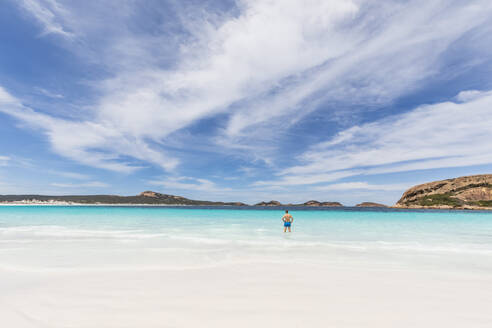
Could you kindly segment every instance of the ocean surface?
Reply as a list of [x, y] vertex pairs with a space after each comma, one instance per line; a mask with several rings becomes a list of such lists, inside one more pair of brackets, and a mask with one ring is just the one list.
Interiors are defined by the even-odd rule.
[[[354, 300], [350, 300], [343, 309], [333, 308], [332, 321], [343, 312], [362, 311], [361, 322], [349, 316], [343, 321], [331, 322], [339, 327], [366, 326], [392, 327], [397, 322], [364, 315], [367, 308], [377, 306], [379, 297], [384, 304], [397, 304], [401, 298], [390, 290], [406, 287], [402, 290], [408, 309], [398, 308], [400, 317], [413, 317], [407, 310], [421, 305], [422, 300], [412, 299], [424, 296], [438, 310], [422, 313], [421, 319], [407, 322], [409, 327], [432, 322], [450, 327], [467, 322], [469, 327], [487, 327], [492, 317], [481, 310], [480, 304], [492, 301], [492, 212], [342, 208], [318, 209], [293, 207], [290, 211], [294, 218], [292, 233], [284, 233], [281, 220], [284, 210], [276, 208], [190, 207], [44, 206], [0, 206], [0, 308], [0, 314], [15, 326], [85, 327], [104, 326], [124, 327], [146, 322], [146, 326], [192, 327], [204, 320], [215, 326], [228, 326], [243, 317], [244, 326], [271, 321], [294, 327], [301, 322], [312, 320], [311, 327], [327, 324], [318, 308], [320, 299], [335, 295], [339, 300], [353, 292], [365, 310], [356, 310]], [[301, 310], [291, 317], [276, 318], [275, 311], [282, 311], [270, 304], [280, 304], [294, 295]], [[462, 322], [440, 308], [449, 301], [449, 310], [461, 307]], [[186, 308], [203, 314], [196, 322], [186, 315]], [[478, 298], [480, 303], [468, 309], [465, 298]], [[427, 294], [414, 295], [410, 286], [425, 288]], [[140, 300], [139, 305], [120, 300], [125, 296]], [[121, 321], [111, 321], [107, 313], [121, 314]], [[260, 299], [246, 291], [269, 292]], [[367, 289], [382, 283], [380, 295]], [[459, 298], [441, 299], [448, 293], [461, 293]], [[52, 313], [56, 308], [66, 315], [60, 317]], [[246, 321], [245, 312], [257, 314]], [[161, 325], [164, 316], [169, 325]], [[432, 291], [442, 284], [440, 291]]]

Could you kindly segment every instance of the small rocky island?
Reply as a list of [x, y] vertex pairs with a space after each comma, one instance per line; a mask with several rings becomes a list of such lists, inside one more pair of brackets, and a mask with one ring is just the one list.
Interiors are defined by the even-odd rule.
[[272, 200], [268, 202], [263, 201], [254, 205], [255, 206], [300, 206], [321, 207], [343, 207], [342, 203], [336, 202], [320, 202], [315, 200], [311, 200], [304, 203], [298, 204], [283, 204], [278, 201]]
[[399, 208], [426, 208], [449, 209], [492, 209], [492, 174], [466, 176], [457, 178], [438, 181], [418, 185], [408, 189], [394, 207]]
[[281, 206], [283, 205], [279, 202], [274, 200], [273, 200], [266, 202], [267, 201], [263, 201], [256, 204], [253, 206]]
[[311, 200], [299, 205], [304, 206], [323, 207], [343, 207], [343, 205], [341, 203], [337, 202], [320, 202], [315, 200]]
[[358, 204], [357, 203], [356, 207], [372, 207], [385, 208], [389, 206], [383, 204], [372, 202], [363, 202]]

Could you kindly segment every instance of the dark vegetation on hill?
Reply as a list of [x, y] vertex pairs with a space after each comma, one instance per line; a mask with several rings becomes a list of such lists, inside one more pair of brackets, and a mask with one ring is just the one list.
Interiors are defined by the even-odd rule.
[[492, 207], [492, 174], [468, 176], [432, 182], [413, 187], [407, 190], [395, 206], [409, 208], [413, 207], [448, 208], [471, 208]]
[[17, 202], [25, 200], [35, 200], [45, 202], [47, 202], [51, 200], [59, 202], [67, 202], [83, 204], [125, 204], [172, 205], [225, 205], [244, 206], [244, 203], [236, 202], [218, 202], [195, 200], [188, 199], [180, 196], [162, 194], [150, 191], [147, 191], [135, 196], [102, 195], [78, 195], [58, 196], [36, 195], [0, 195], [0, 202]]
[[389, 207], [383, 204], [372, 202], [363, 202], [361, 203], [356, 205], [356, 207]]

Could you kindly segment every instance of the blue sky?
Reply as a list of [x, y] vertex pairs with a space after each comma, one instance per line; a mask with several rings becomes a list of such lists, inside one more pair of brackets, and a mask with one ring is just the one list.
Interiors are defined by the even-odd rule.
[[312, 199], [341, 202], [348, 205], [363, 201], [396, 202], [406, 188], [419, 183], [464, 175], [492, 173], [492, 3], [488, 1], [365, 1], [347, 0], [129, 1], [5, 0], [0, 6], [0, 194], [38, 193], [47, 194], [136, 194], [147, 189], [198, 199], [256, 201], [275, 199], [286, 202], [302, 202]]

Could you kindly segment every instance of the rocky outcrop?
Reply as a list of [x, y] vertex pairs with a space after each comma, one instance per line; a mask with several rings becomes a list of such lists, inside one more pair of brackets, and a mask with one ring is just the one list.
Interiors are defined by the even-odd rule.
[[263, 201], [254, 205], [255, 206], [300, 206], [321, 207], [343, 207], [342, 203], [336, 202], [320, 202], [315, 200], [311, 200], [301, 204], [293, 204], [291, 203], [287, 204], [283, 204], [277, 201], [273, 200], [268, 202]]
[[395, 207], [404, 208], [444, 208], [473, 209], [492, 208], [492, 174], [480, 175], [468, 176], [438, 181], [427, 183], [413, 187], [407, 190], [396, 204]]
[[361, 203], [356, 205], [356, 207], [388, 207], [388, 206], [383, 204], [371, 202], [363, 202]]
[[274, 200], [272, 200], [268, 202], [263, 201], [254, 205], [255, 206], [281, 206], [283, 205], [279, 202]]
[[139, 194], [139, 196], [144, 197], [150, 197], [157, 198], [159, 194], [160, 193], [158, 193], [151, 191], [144, 191]]
[[228, 202], [227, 205], [236, 206], [248, 206], [247, 204], [240, 202]]
[[311, 200], [299, 205], [306, 206], [314, 206], [321, 207], [319, 206], [330, 207], [340, 207], [344, 206], [340, 203], [338, 202], [320, 202], [315, 200]]
[[163, 194], [151, 191], [144, 191], [139, 194], [139, 197], [149, 197], [159, 199], [172, 199], [181, 201], [184, 200], [184, 201], [189, 200], [185, 198], [185, 197], [173, 195]]

